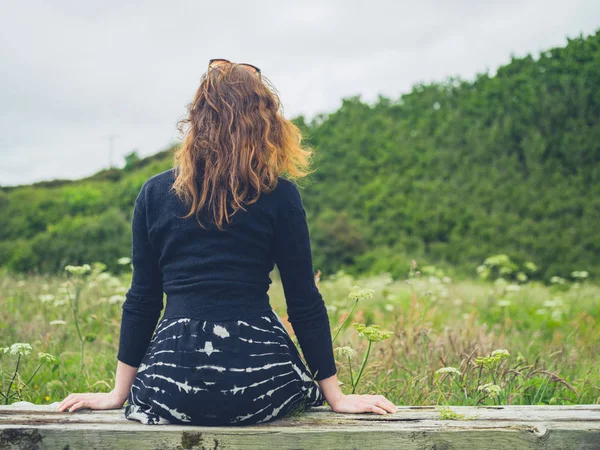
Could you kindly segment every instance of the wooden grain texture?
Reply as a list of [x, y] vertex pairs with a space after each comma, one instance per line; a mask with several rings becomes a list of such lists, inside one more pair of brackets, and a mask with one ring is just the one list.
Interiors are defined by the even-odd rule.
[[72, 413], [56, 412], [56, 403], [49, 405], [34, 405], [23, 401], [7, 406], [0, 406], [0, 449], [69, 449], [169, 449], [325, 449], [464, 449], [472, 450], [505, 449], [581, 449], [600, 450], [600, 405], [554, 406], [453, 407], [453, 411], [464, 415], [466, 420], [442, 420], [436, 407], [398, 407], [398, 413], [385, 415], [365, 414], [335, 414], [327, 407], [311, 408], [302, 415], [261, 425], [230, 427], [212, 427], [165, 425], [146, 425], [124, 418], [123, 409], [104, 411], [79, 410]]

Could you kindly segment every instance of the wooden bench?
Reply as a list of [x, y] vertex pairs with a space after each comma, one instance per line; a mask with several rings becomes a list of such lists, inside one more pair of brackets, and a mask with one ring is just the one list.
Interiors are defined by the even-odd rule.
[[59, 449], [63, 450], [92, 449], [179, 449], [314, 449], [455, 449], [479, 450], [496, 449], [600, 449], [600, 405], [556, 406], [452, 407], [452, 411], [464, 415], [464, 420], [443, 420], [437, 407], [399, 407], [399, 413], [386, 415], [364, 414], [335, 414], [326, 406], [311, 409], [299, 416], [259, 425], [238, 427], [210, 427], [167, 425], [146, 425], [125, 419], [122, 410], [95, 411], [84, 409], [69, 413], [55, 411], [57, 403], [49, 405], [34, 405], [24, 401], [0, 407], [0, 449]]

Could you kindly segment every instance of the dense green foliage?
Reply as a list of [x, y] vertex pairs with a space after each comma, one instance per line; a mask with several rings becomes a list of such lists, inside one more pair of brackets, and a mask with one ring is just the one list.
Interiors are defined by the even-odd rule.
[[480, 74], [474, 82], [450, 80], [444, 83], [418, 86], [395, 102], [382, 98], [373, 106], [366, 105], [357, 98], [346, 99], [338, 111], [307, 125], [306, 130], [318, 150], [317, 169], [306, 191], [305, 204], [314, 217], [336, 217], [343, 212], [354, 222], [346, 227], [348, 233], [359, 234], [370, 248], [367, 254], [354, 238], [354, 255], [335, 220], [322, 221], [314, 234], [326, 236], [328, 255], [318, 253], [318, 267], [334, 269], [338, 260], [328, 257], [339, 252], [345, 262], [352, 257], [359, 271], [374, 267], [404, 274], [411, 257], [464, 267], [497, 252], [507, 253], [517, 261], [532, 260], [539, 265], [543, 276], [566, 275], [579, 268], [590, 269], [596, 274], [600, 268], [600, 182], [600, 31], [593, 36], [569, 41], [567, 46], [542, 53], [537, 61], [530, 57], [515, 59], [498, 70], [495, 76]]
[[[359, 97], [346, 98], [338, 111], [306, 121], [303, 116], [296, 118], [310, 144], [316, 148], [315, 173], [300, 183], [314, 241], [315, 267], [327, 274], [343, 268], [352, 273], [388, 271], [396, 276], [406, 273], [411, 258], [451, 267], [468, 274], [490, 254], [507, 253], [518, 265], [531, 260], [539, 266], [538, 276], [548, 279], [553, 275], [568, 276], [573, 270], [590, 270], [592, 278], [600, 271], [600, 235], [597, 231], [600, 212], [600, 29], [595, 35], [570, 40], [566, 46], [544, 52], [538, 57], [514, 58], [494, 74], [479, 74], [474, 81], [451, 79], [444, 82], [418, 86], [395, 101], [381, 96], [373, 106], [362, 102]], [[109, 169], [87, 179], [74, 182], [57, 181], [0, 190], [0, 264], [16, 270], [52, 271], [68, 260], [75, 265], [95, 254], [115, 270], [117, 257], [128, 255], [128, 221], [137, 191], [147, 177], [171, 166], [170, 152], [162, 152], [149, 159], [128, 158], [126, 170]]]

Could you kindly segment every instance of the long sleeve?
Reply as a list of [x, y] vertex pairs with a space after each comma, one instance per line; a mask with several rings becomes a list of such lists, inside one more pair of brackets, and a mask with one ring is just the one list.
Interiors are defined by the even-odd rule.
[[279, 209], [275, 234], [275, 261], [280, 273], [286, 299], [288, 318], [294, 330], [310, 371], [317, 381], [327, 378], [335, 374], [337, 370], [333, 353], [331, 331], [326, 307], [321, 294], [316, 286], [312, 264], [312, 254], [306, 214], [297, 188], [295, 184], [287, 196], [290, 201]]
[[149, 241], [146, 210], [146, 184], [143, 185], [136, 200], [132, 220], [132, 258], [133, 272], [131, 286], [126, 295], [126, 299], [122, 307], [122, 317], [119, 347], [117, 359], [131, 366], [139, 367], [146, 352], [159, 319], [163, 306], [163, 297], [162, 276], [158, 261], [158, 256]]

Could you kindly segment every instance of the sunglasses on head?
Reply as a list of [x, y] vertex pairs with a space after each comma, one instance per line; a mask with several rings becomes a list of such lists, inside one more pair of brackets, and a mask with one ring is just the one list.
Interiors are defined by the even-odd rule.
[[[226, 64], [232, 64], [232, 62], [226, 59], [218, 58], [216, 59], [210, 59], [209, 62], [209, 69], [219, 65]], [[244, 66], [248, 68], [258, 75], [260, 75], [262, 71], [258, 67], [248, 63], [238, 63], [238, 65]]]

